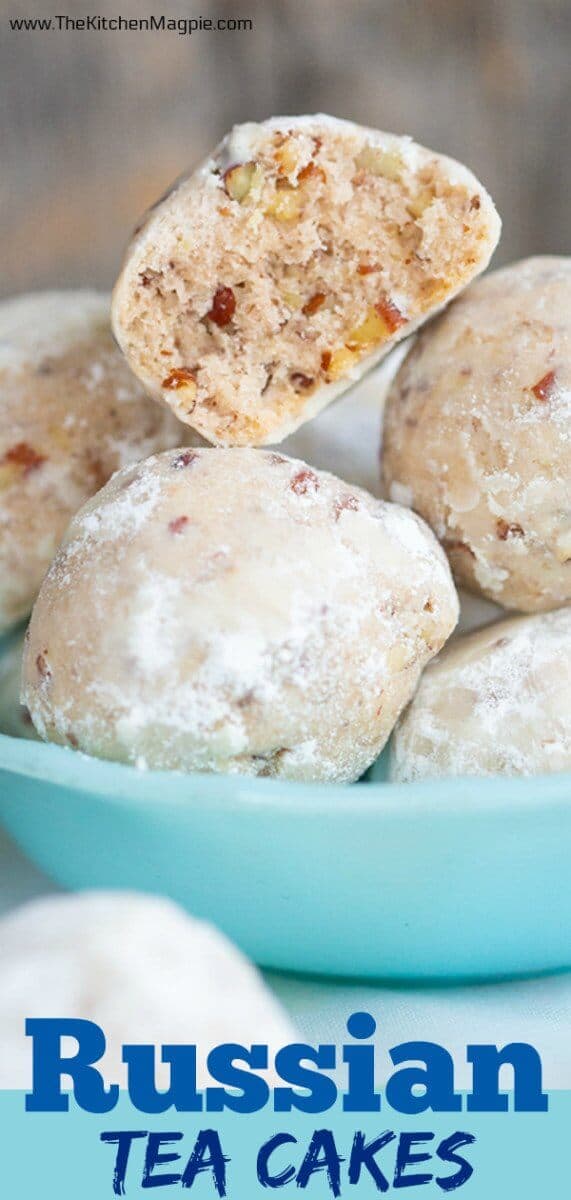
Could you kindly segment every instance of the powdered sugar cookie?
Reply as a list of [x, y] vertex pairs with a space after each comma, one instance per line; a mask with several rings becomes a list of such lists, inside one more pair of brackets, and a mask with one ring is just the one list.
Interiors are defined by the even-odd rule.
[[413, 514], [277, 453], [243, 449], [204, 449], [165, 453], [120, 474], [76, 516], [45, 580], [31, 620], [25, 657], [23, 699], [41, 736], [103, 757], [161, 768], [282, 776], [289, 779], [347, 781], [356, 779], [376, 757], [416, 685], [420, 671], [453, 630], [459, 607], [445, 557], [429, 529]]
[[[0, 960], [3, 966], [0, 993], [0, 1088], [27, 1088], [31, 1080], [31, 1040], [25, 1036], [24, 1017], [69, 1018], [93, 1021], [103, 1029], [108, 1043], [105, 1056], [97, 1065], [107, 1081], [126, 1085], [126, 1069], [121, 1058], [122, 1044], [197, 1044], [197, 1075], [201, 1082], [210, 1082], [205, 1069], [206, 1056], [214, 1046], [228, 1041], [242, 1044], [269, 1043], [273, 1051], [294, 1040], [294, 1032], [285, 1014], [264, 984], [256, 969], [220, 931], [205, 922], [196, 920], [166, 899], [127, 892], [92, 891], [73, 895], [57, 895], [30, 902], [0, 920]], [[159, 1052], [156, 1070], [162, 1086], [168, 1086], [169, 1067], [161, 1065]]]
[[393, 780], [406, 781], [437, 775], [529, 774], [571, 770], [571, 609], [567, 608], [549, 613], [505, 620], [453, 641], [425, 671], [414, 699], [399, 722], [392, 741], [390, 773]]
[[280, 441], [346, 389], [394, 345], [485, 268], [499, 237], [500, 222], [491, 200], [474, 176], [464, 167], [409, 140], [318, 114], [237, 126], [195, 172], [179, 181], [148, 215], [135, 234], [114, 292], [113, 319], [116, 336], [132, 367], [148, 389], [209, 441], [226, 445], [264, 445]]
[[502, 606], [525, 611], [548, 610], [571, 602], [571, 258], [546, 257], [526, 260], [479, 280], [419, 337], [398, 373], [387, 398], [384, 423], [383, 470], [386, 496], [410, 505], [428, 521], [446, 547], [457, 581]]
[[180, 441], [180, 425], [147, 398], [114, 344], [109, 325], [109, 306], [107, 297], [90, 291], [41, 292], [0, 303], [0, 633], [29, 613], [42, 578], [72, 514], [105, 483], [116, 469]]

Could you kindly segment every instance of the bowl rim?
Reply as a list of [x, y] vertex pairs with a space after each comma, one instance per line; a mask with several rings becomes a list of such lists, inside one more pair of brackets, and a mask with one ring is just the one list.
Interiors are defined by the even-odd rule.
[[122, 807], [202, 808], [205, 802], [211, 808], [259, 807], [305, 814], [352, 815], [370, 813], [410, 820], [411, 815], [458, 817], [482, 814], [560, 809], [571, 813], [571, 772], [529, 776], [461, 776], [435, 777], [408, 783], [375, 781], [350, 785], [346, 784], [309, 783], [234, 774], [156, 771], [96, 758], [67, 747], [0, 734], [0, 772], [86, 794], [91, 794]]

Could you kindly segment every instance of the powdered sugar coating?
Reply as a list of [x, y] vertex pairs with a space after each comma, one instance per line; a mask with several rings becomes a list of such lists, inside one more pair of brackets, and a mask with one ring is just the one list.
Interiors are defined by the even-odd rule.
[[266, 445], [279, 442], [327, 405], [486, 266], [499, 237], [500, 221], [488, 193], [467, 169], [404, 138], [319, 114], [305, 117], [282, 117], [235, 127], [197, 170], [178, 181], [141, 222], [129, 247], [113, 296], [113, 330], [129, 361], [148, 390], [209, 441], [220, 445]]
[[571, 609], [565, 608], [551, 613], [508, 619], [453, 641], [425, 671], [415, 696], [396, 727], [391, 747], [390, 773], [392, 780], [407, 781], [438, 775], [537, 774], [571, 769]]
[[383, 473], [386, 496], [400, 500], [407, 488], [411, 506], [427, 520], [446, 547], [457, 582], [506, 607], [526, 611], [548, 610], [571, 602], [571, 258], [545, 257], [526, 260], [489, 275], [472, 286], [433, 324], [422, 333], [397, 374], [386, 402], [383, 445]]
[[414, 515], [274, 451], [204, 449], [165, 453], [118, 475], [76, 517], [45, 580], [32, 617], [24, 664], [24, 697], [42, 737], [76, 746], [92, 754], [154, 767], [344, 781], [355, 780], [377, 756], [427, 662], [454, 628], [459, 607], [445, 558], [428, 528]]
[[[32, 1078], [31, 1040], [25, 1036], [24, 1017], [73, 1018], [94, 1021], [105, 1030], [108, 1050], [98, 1066], [107, 1081], [126, 1086], [126, 1069], [120, 1058], [123, 1044], [197, 1044], [198, 1078], [203, 1085], [212, 1082], [205, 1069], [206, 1056], [213, 1046], [229, 1041], [247, 1045], [267, 1041], [274, 1051], [295, 1038], [292, 1026], [252, 965], [224, 935], [208, 923], [195, 919], [166, 899], [127, 892], [96, 891], [44, 898], [28, 903], [0, 920], [0, 961], [2, 965], [2, 986], [0, 990], [0, 1088], [29, 1088]], [[169, 1086], [169, 1068], [160, 1064], [160, 1049], [157, 1055], [157, 1077], [162, 1087]]]
[[71, 516], [117, 469], [155, 451], [177, 444], [181, 437], [179, 424], [146, 396], [115, 345], [109, 327], [109, 297], [88, 291], [38, 293], [4, 301], [0, 306], [0, 634], [29, 613], [44, 574]]

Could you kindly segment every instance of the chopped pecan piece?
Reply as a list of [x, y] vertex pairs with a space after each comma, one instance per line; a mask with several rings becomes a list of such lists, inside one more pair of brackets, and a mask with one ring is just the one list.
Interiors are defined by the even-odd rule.
[[295, 172], [300, 156], [300, 151], [299, 140], [292, 131], [286, 135], [278, 135], [276, 142], [276, 150], [274, 157], [279, 173], [283, 175], [290, 175]]
[[305, 315], [312, 315], [321, 308], [326, 298], [326, 294], [322, 292], [315, 292], [303, 306], [301, 311]]
[[176, 390], [193, 385], [196, 386], [196, 378], [194, 373], [189, 367], [184, 367], [174, 368], [162, 382], [162, 389]]
[[3, 463], [8, 464], [22, 468], [25, 476], [38, 469], [46, 461], [46, 457], [37, 453], [37, 451], [26, 442], [19, 442], [10, 448], [5, 454], [3, 458]]
[[297, 177], [299, 182], [302, 183], [310, 178], [318, 178], [325, 182], [326, 182], [326, 174], [323, 168], [310, 161], [299, 173]]
[[505, 541], [510, 537], [519, 537], [524, 536], [524, 530], [519, 523], [509, 523], [502, 518], [499, 518], [496, 523], [496, 529], [497, 535], [500, 540]]
[[279, 179], [276, 192], [265, 211], [266, 215], [273, 217], [277, 220], [283, 222], [295, 221], [300, 216], [303, 205], [303, 199], [299, 190], [293, 189], [287, 186], [281, 188]]
[[382, 177], [395, 182], [400, 180], [405, 165], [398, 151], [386, 149], [366, 143], [359, 153], [355, 161], [357, 168], [375, 176]]
[[171, 465], [173, 469], [178, 470], [183, 469], [189, 466], [198, 459], [199, 456], [198, 452], [189, 449], [183, 451], [172, 461]]
[[338, 521], [344, 511], [359, 511], [360, 505], [358, 498], [351, 494], [346, 496], [335, 502], [334, 508], [335, 520]]
[[375, 308], [378, 314], [385, 323], [390, 333], [393, 333], [406, 323], [406, 318], [392, 301], [387, 298], [383, 298], [375, 304]]
[[311, 377], [301, 372], [292, 372], [290, 375], [290, 379], [295, 388], [306, 390], [313, 386], [315, 380]]
[[329, 360], [329, 364], [326, 369], [326, 373], [332, 381], [336, 381], [349, 372], [358, 360], [358, 352], [356, 346], [348, 347], [342, 346], [331, 355]]
[[305, 495], [318, 490], [319, 486], [319, 482], [315, 473], [308, 469], [303, 469], [296, 474], [292, 479], [290, 483], [291, 490], [297, 495]]
[[555, 371], [551, 370], [542, 377], [531, 389], [538, 400], [545, 402], [552, 398], [556, 390], [556, 378]]
[[426, 210], [432, 203], [435, 197], [434, 192], [431, 188], [422, 188], [417, 195], [410, 199], [407, 205], [407, 210], [409, 214], [417, 220], [421, 218]]
[[345, 342], [347, 348], [352, 351], [364, 351], [384, 341], [388, 334], [386, 323], [375, 307], [368, 310], [364, 320], [357, 326], [350, 330], [346, 337]]
[[260, 166], [254, 161], [232, 165], [224, 172], [223, 183], [228, 196], [237, 202], [242, 204], [251, 193], [259, 191], [263, 180], [263, 174]]
[[182, 515], [171, 520], [168, 525], [168, 528], [171, 533], [176, 535], [182, 532], [189, 522], [189, 517], [185, 515]]
[[207, 318], [222, 328], [229, 324], [235, 312], [236, 306], [236, 299], [233, 291], [230, 287], [222, 286], [216, 290], [214, 295], [211, 309], [206, 315]]

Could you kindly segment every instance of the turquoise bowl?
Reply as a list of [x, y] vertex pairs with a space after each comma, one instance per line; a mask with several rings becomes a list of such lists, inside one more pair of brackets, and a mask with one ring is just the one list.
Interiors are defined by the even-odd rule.
[[139, 889], [168, 895], [198, 915], [214, 921], [258, 963], [267, 967], [340, 976], [447, 980], [521, 975], [571, 966], [571, 774], [529, 778], [449, 778], [406, 785], [384, 783], [381, 759], [366, 781], [354, 786], [305, 785], [240, 777], [154, 773], [92, 759], [68, 749], [0, 735], [0, 819], [27, 854], [52, 877], [68, 888], [106, 887]]

